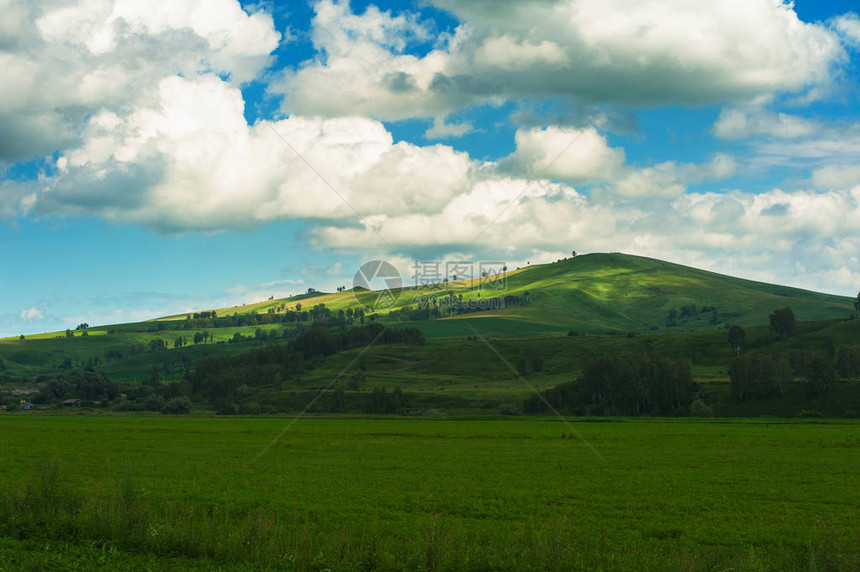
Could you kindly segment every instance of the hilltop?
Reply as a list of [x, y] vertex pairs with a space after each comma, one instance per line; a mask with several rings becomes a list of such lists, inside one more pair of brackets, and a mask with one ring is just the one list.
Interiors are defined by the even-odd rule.
[[[844, 318], [853, 311], [852, 299], [732, 277], [655, 259], [618, 253], [608, 254], [597, 253], [582, 255], [548, 264], [530, 266], [483, 278], [451, 281], [421, 288], [409, 287], [392, 292], [396, 302], [389, 307], [375, 309], [381, 320], [386, 320], [388, 312], [415, 308], [423, 296], [445, 297], [450, 294], [466, 304], [496, 297], [517, 297], [517, 302], [500, 308], [443, 316], [431, 323], [415, 323], [431, 338], [463, 335], [465, 330], [455, 322], [466, 317], [483, 319], [484, 328], [505, 336], [559, 335], [574, 330], [586, 333], [702, 330], [737, 325], [767, 324], [769, 314], [776, 308], [790, 306], [799, 320], [808, 321]], [[264, 313], [277, 308], [296, 309], [296, 303], [306, 309], [321, 303], [334, 311], [373, 306], [380, 294], [368, 291], [307, 294], [298, 297], [268, 301], [243, 308], [246, 312]], [[231, 315], [237, 308], [216, 310], [220, 316]], [[410, 321], [406, 312], [390, 321]]]

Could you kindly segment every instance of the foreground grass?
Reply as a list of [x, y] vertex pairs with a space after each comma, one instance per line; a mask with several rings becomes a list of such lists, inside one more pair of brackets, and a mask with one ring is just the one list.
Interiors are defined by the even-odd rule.
[[[0, 508], [0, 570], [80, 567], [82, 559], [94, 568], [332, 570], [567, 570], [572, 569], [843, 570], [860, 568], [860, 500], [855, 480], [860, 466], [860, 423], [816, 423], [634, 420], [564, 424], [546, 420], [302, 419], [266, 449], [289, 421], [284, 419], [190, 419], [6, 415], [0, 416], [0, 481], [4, 500]], [[603, 461], [571, 434], [574, 427], [603, 456]]]

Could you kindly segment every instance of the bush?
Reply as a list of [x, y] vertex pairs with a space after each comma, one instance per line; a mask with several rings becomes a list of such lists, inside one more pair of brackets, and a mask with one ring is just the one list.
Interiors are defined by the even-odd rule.
[[161, 410], [161, 414], [186, 414], [190, 412], [192, 407], [190, 399], [186, 396], [179, 397], [174, 397], [167, 402]]
[[820, 411], [812, 409], [814, 410], [802, 410], [798, 412], [796, 416], [799, 418], [823, 418], [824, 416]]
[[156, 394], [150, 394], [144, 402], [144, 409], [147, 411], [161, 411], [165, 407], [166, 403], [164, 399], [160, 396]]
[[519, 415], [520, 413], [519, 408], [515, 404], [511, 403], [502, 403], [499, 407], [499, 412], [501, 415], [510, 416]]
[[253, 402], [245, 403], [239, 405], [238, 413], [241, 415], [258, 415], [262, 413], [262, 409], [259, 403]]
[[448, 413], [442, 410], [433, 408], [428, 410], [424, 414], [424, 416], [429, 417], [448, 417]]
[[691, 403], [690, 408], [690, 415], [693, 417], [711, 417], [713, 414], [712, 408], [705, 403], [702, 399], [697, 399]]
[[227, 402], [218, 407], [217, 414], [222, 415], [235, 415], [239, 413], [239, 407], [235, 403], [231, 402]]

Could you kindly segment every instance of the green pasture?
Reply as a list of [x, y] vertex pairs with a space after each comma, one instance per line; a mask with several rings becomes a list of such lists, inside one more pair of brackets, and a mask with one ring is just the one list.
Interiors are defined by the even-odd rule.
[[98, 417], [0, 413], [0, 489], [0, 570], [78, 569], [80, 558], [103, 569], [348, 570], [848, 570], [860, 568], [860, 495], [855, 481], [860, 467], [860, 425], [856, 422], [785, 422], [709, 420], [575, 420], [567, 424], [555, 419], [469, 420], [338, 418], [234, 418]]

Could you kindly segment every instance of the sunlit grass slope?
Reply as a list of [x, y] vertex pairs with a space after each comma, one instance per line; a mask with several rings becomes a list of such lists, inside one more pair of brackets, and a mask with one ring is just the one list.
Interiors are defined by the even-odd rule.
[[[469, 329], [465, 324], [456, 323], [458, 319], [486, 317], [484, 324], [502, 335], [544, 335], [569, 331], [600, 332], [608, 330], [635, 331], [665, 329], [671, 309], [680, 312], [684, 306], [697, 306], [696, 314], [678, 319], [675, 329], [690, 330], [723, 327], [728, 323], [746, 326], [767, 323], [769, 315], [774, 309], [789, 306], [801, 321], [833, 319], [849, 316], [853, 308], [849, 298], [731, 277], [659, 260], [622, 254], [588, 254], [554, 263], [534, 266], [508, 272], [503, 279], [483, 282], [479, 279], [453, 281], [434, 291], [438, 293], [450, 291], [468, 301], [508, 295], [518, 296], [523, 303], [516, 307], [445, 318], [423, 328], [429, 337], [463, 336]], [[372, 306], [378, 294], [373, 292], [344, 292], [307, 297], [297, 302], [306, 308], [321, 303], [335, 310], [361, 305]], [[417, 298], [433, 291], [406, 288], [396, 293], [398, 303], [382, 312], [414, 304]], [[268, 308], [284, 304], [293, 309], [297, 301], [289, 299], [270, 301], [251, 308], [264, 313]], [[705, 307], [716, 307], [716, 320], [712, 312], [700, 312]]]
[[[376, 309], [376, 317], [388, 325], [408, 325], [420, 328], [428, 339], [458, 341], [473, 335], [476, 330], [495, 339], [545, 338], [563, 336], [572, 331], [587, 333], [662, 333], [690, 331], [722, 331], [730, 325], [765, 326], [773, 309], [790, 306], [800, 322], [846, 318], [853, 312], [852, 299], [741, 279], [647, 258], [621, 254], [587, 254], [553, 263], [512, 270], [499, 278], [451, 281], [433, 289], [405, 288], [395, 293], [396, 304], [384, 309]], [[147, 322], [96, 326], [67, 339], [62, 332], [0, 340], [0, 353], [9, 374], [21, 377], [54, 371], [69, 357], [76, 367], [98, 356], [106, 372], [124, 379], [143, 379], [154, 366], [178, 369], [173, 342], [176, 338], [192, 339], [199, 330], [213, 336], [207, 345], [187, 345], [181, 350], [194, 364], [203, 357], [243, 351], [261, 341], [222, 345], [237, 333], [254, 338], [257, 326], [185, 329], [187, 315], [183, 314]], [[412, 322], [397, 322], [387, 312], [414, 305], [420, 296], [429, 294], [444, 295], [449, 291], [466, 302], [515, 295], [521, 303], [504, 308]], [[264, 314], [274, 308], [309, 309], [321, 303], [335, 311], [364, 306], [369, 315], [380, 293], [369, 291], [333, 293], [315, 293], [215, 310], [218, 316]], [[130, 343], [148, 344], [154, 338], [162, 338], [170, 349], [165, 352], [147, 352], [130, 357], [127, 350]], [[296, 328], [295, 322], [259, 326], [264, 331]], [[104, 362], [110, 350], [122, 350], [123, 359]], [[673, 308], [679, 317], [672, 327], [666, 321]]]

